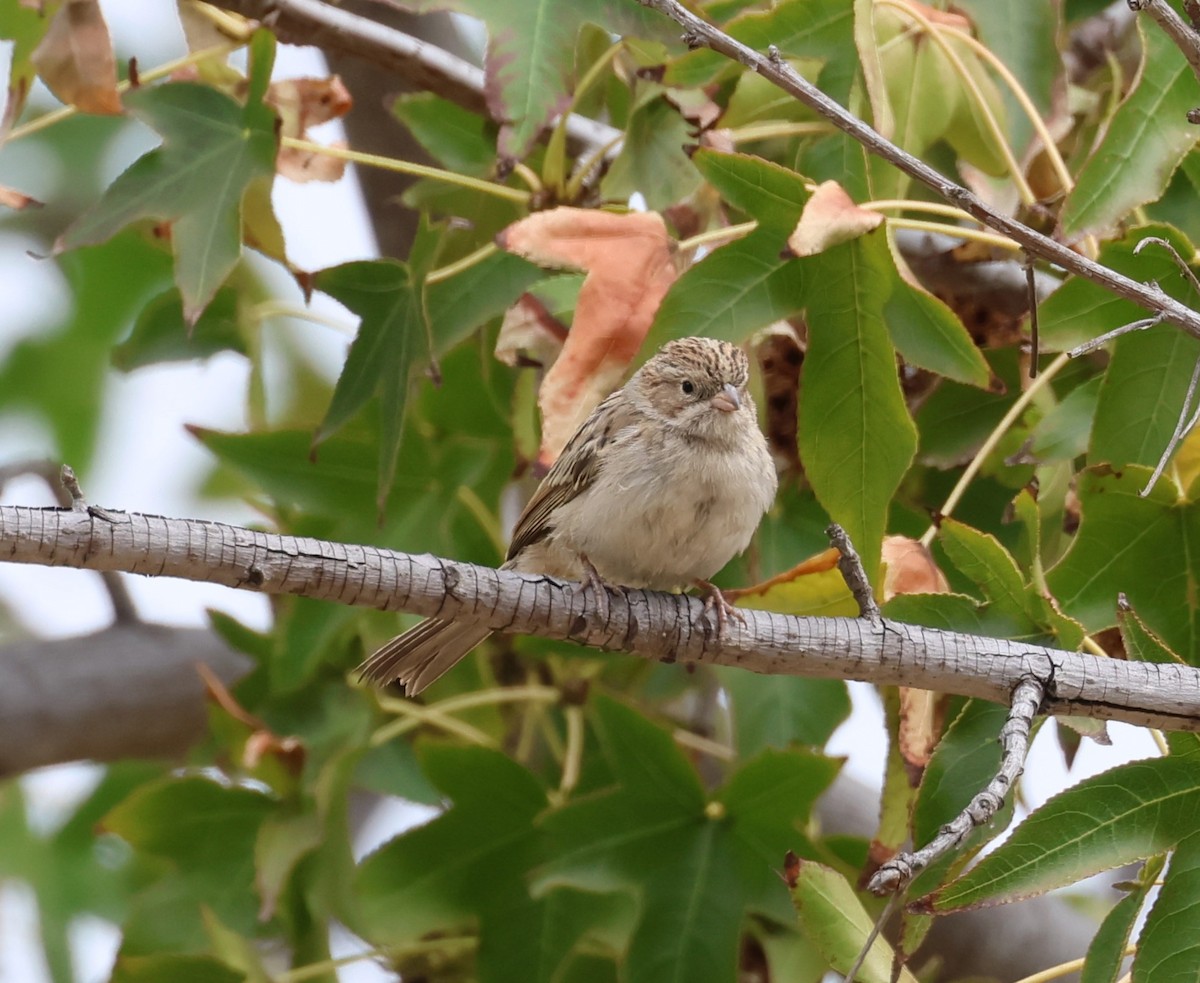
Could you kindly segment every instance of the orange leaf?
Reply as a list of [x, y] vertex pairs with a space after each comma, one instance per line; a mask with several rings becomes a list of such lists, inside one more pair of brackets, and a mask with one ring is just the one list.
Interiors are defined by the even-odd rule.
[[815, 255], [827, 249], [860, 236], [878, 227], [884, 219], [880, 213], [858, 207], [838, 183], [830, 180], [819, 185], [805, 205], [796, 228], [788, 239], [788, 247], [795, 256], [800, 257]]
[[25, 194], [10, 188], [0, 185], [0, 205], [15, 210], [21, 210], [28, 207], [42, 207], [43, 203]]
[[110, 36], [97, 0], [69, 0], [56, 14], [45, 35], [32, 54], [31, 60], [42, 80], [61, 101], [88, 113], [118, 115], [123, 111], [117, 89], [116, 63]]
[[[345, 115], [353, 105], [352, 97], [338, 75], [325, 78], [295, 78], [272, 83], [264, 100], [280, 115], [280, 135], [308, 140], [308, 129]], [[344, 160], [297, 148], [282, 146], [277, 156], [276, 168], [279, 174], [297, 183], [313, 181], [333, 182], [341, 178], [345, 169]], [[331, 145], [344, 148], [346, 143], [340, 142]]]
[[[945, 702], [941, 694], [908, 687], [899, 687], [899, 722], [897, 746], [908, 768], [914, 788], [936, 745], [941, 727], [941, 711]], [[900, 594], [949, 592], [949, 585], [927, 548], [918, 541], [902, 536], [887, 536], [882, 543], [881, 558], [886, 565], [883, 589], [884, 600]]]
[[579, 294], [574, 320], [561, 354], [544, 379], [538, 396], [544, 424], [539, 466], [548, 468], [579, 424], [605, 395], [617, 387], [645, 337], [661, 300], [676, 277], [673, 256], [674, 245], [659, 214], [653, 213], [618, 214], [593, 210], [561, 207], [531, 215], [506, 228], [497, 239], [501, 247], [541, 265], [582, 270], [588, 272]]
[[949, 591], [949, 584], [927, 548], [918, 541], [904, 536], [895, 535], [885, 537], [881, 550], [881, 561], [887, 565], [883, 585], [883, 598], [885, 602], [898, 594], [944, 593]]

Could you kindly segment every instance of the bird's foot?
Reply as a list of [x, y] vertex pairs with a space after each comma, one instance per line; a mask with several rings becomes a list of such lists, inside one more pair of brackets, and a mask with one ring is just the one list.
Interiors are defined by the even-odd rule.
[[584, 580], [585, 588], [593, 600], [599, 621], [603, 624], [607, 624], [610, 616], [611, 607], [608, 594], [609, 590], [619, 593], [623, 593], [623, 588], [607, 583], [600, 575], [594, 566], [586, 556], [581, 554], [579, 558], [584, 571]]
[[704, 592], [704, 614], [710, 621], [715, 619], [718, 639], [726, 637], [728, 623], [731, 618], [735, 618], [744, 625], [746, 621], [744, 613], [733, 605], [716, 585], [704, 580], [696, 580], [693, 584]]

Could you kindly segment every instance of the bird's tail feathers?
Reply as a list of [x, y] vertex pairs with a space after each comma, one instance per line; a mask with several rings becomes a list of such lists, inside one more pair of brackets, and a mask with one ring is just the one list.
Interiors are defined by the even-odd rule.
[[388, 642], [357, 668], [361, 679], [380, 685], [395, 681], [403, 685], [406, 695], [415, 696], [450, 669], [493, 632], [488, 627], [430, 618]]

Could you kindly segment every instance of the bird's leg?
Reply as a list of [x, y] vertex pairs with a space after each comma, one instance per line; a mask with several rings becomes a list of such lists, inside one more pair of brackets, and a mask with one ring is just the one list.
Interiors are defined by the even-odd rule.
[[745, 624], [745, 614], [727, 600], [719, 588], [714, 584], [706, 580], [698, 579], [692, 583], [704, 592], [704, 610], [706, 617], [712, 612], [715, 616], [718, 638], [723, 638], [726, 633], [728, 621], [732, 617]]
[[614, 591], [621, 591], [620, 587], [606, 583], [586, 555], [580, 554], [579, 559], [584, 571], [584, 582], [587, 590], [593, 598], [598, 615], [603, 623], [607, 623], [610, 615], [610, 604], [607, 589], [611, 586]]

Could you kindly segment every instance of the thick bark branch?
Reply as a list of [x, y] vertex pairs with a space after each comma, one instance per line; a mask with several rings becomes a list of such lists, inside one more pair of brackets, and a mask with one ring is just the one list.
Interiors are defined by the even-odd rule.
[[1170, 730], [1200, 731], [1200, 669], [1174, 664], [1134, 663], [887, 621], [876, 629], [862, 619], [794, 617], [746, 610], [746, 625], [731, 624], [725, 638], [718, 641], [697, 598], [635, 589], [612, 599], [609, 617], [601, 623], [585, 605], [586, 592], [577, 585], [544, 576], [501, 571], [426, 555], [416, 556], [372, 547], [263, 533], [220, 523], [117, 512], [0, 506], [0, 560], [186, 578], [274, 594], [291, 594], [377, 608], [475, 621], [495, 629], [561, 639], [663, 660], [736, 666], [761, 673], [865, 680], [918, 687], [1008, 703], [1019, 680], [1030, 675], [1046, 684], [1045, 712], [1118, 720]]
[[76, 638], [17, 642], [0, 648], [0, 779], [36, 768], [76, 760], [112, 761], [125, 758], [177, 758], [207, 732], [205, 691], [195, 665], [202, 663], [229, 686], [251, 669], [250, 659], [231, 650], [213, 631], [136, 623], [120, 624], [91, 635]]

